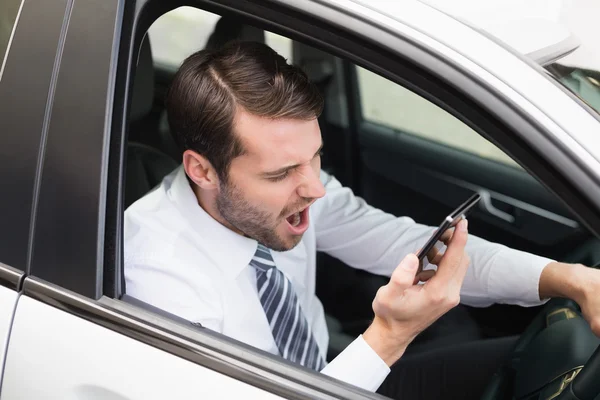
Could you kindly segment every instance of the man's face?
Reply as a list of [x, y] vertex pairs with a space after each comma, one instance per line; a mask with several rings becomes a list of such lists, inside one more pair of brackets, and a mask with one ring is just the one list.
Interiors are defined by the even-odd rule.
[[320, 130], [316, 119], [308, 121], [285, 119], [274, 120], [255, 116], [242, 111], [236, 116], [235, 133], [241, 140], [246, 153], [234, 159], [230, 166], [227, 181], [221, 181], [216, 201], [217, 208], [222, 217], [235, 229], [276, 251], [283, 251], [291, 249], [298, 244], [309, 225], [308, 207], [317, 199], [325, 195], [325, 190], [319, 178], [320, 168], [320, 152], [322, 145]]

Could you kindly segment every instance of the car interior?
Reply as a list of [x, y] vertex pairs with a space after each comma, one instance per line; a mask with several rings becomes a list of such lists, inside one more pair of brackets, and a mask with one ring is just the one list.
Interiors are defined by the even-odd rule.
[[[499, 150], [473, 131], [467, 130], [485, 142], [480, 153], [451, 143], [473, 142], [472, 138], [461, 139], [468, 131], [459, 126], [454, 137], [452, 127], [464, 124], [419, 96], [349, 62], [297, 41], [291, 41], [292, 62], [302, 67], [318, 86], [325, 99], [325, 109], [319, 120], [324, 143], [323, 167], [372, 205], [398, 216], [408, 216], [421, 223], [437, 226], [449, 212], [476, 191], [484, 195], [479, 208], [469, 217], [471, 233], [518, 249], [565, 261], [596, 265], [600, 260], [600, 243], [573, 217], [568, 209], [539, 182]], [[125, 208], [130, 205], [160, 183], [161, 179], [181, 163], [181, 154], [170, 134], [163, 103], [165, 93], [178, 65], [167, 66], [156, 61], [152, 34], [147, 34], [142, 43], [135, 72], [129, 119], [125, 190]], [[318, 253], [317, 294], [325, 308], [330, 336], [329, 361], [333, 358], [367, 327], [372, 317], [371, 302], [378, 288], [387, 282], [387, 278], [351, 268], [328, 255]], [[461, 328], [460, 335], [471, 329], [489, 337], [521, 334], [540, 310], [507, 305], [494, 305], [487, 308], [462, 307], [461, 311], [472, 315], [477, 322], [476, 326]], [[217, 48], [232, 40], [248, 40], [265, 42], [265, 31], [232, 14], [219, 17], [208, 38], [198, 38], [199, 48]], [[395, 113], [417, 113], [421, 119], [404, 127], [400, 123], [384, 120], [383, 104], [365, 103], [364, 95], [369, 89], [366, 78], [382, 83], [379, 87], [398, 87], [387, 107]], [[447, 341], [457, 341], [442, 317], [436, 324], [447, 332]], [[418, 133], [419, 123], [425, 124], [439, 117], [441, 123]], [[429, 338], [426, 330], [414, 344], [415, 349], [427, 343]], [[382, 92], [381, 99], [389, 99]], [[413, 105], [421, 107], [405, 110]]]

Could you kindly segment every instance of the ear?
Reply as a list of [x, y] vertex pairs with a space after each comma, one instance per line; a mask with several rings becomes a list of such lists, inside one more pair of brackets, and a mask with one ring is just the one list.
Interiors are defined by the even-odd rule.
[[211, 163], [203, 156], [192, 150], [186, 150], [183, 154], [183, 166], [188, 177], [197, 185], [201, 188], [207, 190], [213, 190], [217, 188], [219, 183], [217, 174]]

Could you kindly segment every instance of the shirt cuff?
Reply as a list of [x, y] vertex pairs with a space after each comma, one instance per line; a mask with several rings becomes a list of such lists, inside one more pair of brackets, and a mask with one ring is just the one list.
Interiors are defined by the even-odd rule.
[[322, 370], [321, 373], [372, 392], [376, 391], [390, 372], [390, 368], [366, 342], [361, 334], [343, 351]]
[[505, 303], [514, 304], [527, 307], [546, 303], [549, 299], [541, 300], [539, 296], [539, 284], [542, 271], [546, 266], [555, 260], [516, 250], [507, 248], [499, 254], [500, 259], [495, 264], [491, 271], [489, 278], [488, 293], [491, 298], [496, 298]]

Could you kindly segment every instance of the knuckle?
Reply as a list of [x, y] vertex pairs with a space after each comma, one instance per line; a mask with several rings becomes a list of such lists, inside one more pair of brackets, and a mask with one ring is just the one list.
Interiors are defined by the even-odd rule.
[[377, 290], [375, 298], [375, 301], [380, 301], [385, 297], [386, 297], [387, 288], [387, 284], [386, 286], [382, 286]]
[[435, 292], [430, 295], [430, 301], [435, 305], [439, 305], [444, 303], [446, 299], [446, 297], [443, 293], [439, 292]]
[[389, 298], [389, 296], [384, 296], [383, 298], [379, 297], [375, 298], [372, 304], [372, 308], [375, 314], [379, 316], [384, 316], [389, 315], [392, 309], [392, 304]]
[[401, 286], [403, 283], [402, 277], [398, 274], [395, 274], [391, 277], [390, 282], [392, 285]]
[[372, 303], [372, 307], [373, 311], [376, 315], [380, 315], [382, 310], [381, 309], [381, 305], [378, 299], [376, 298], [375, 298]]
[[444, 308], [448, 308], [448, 309], [456, 307], [460, 302], [460, 294], [450, 294], [439, 292], [430, 294], [430, 301], [433, 305], [440, 306]]
[[600, 334], [600, 317], [594, 317], [596, 318], [592, 318], [590, 322], [590, 326], [593, 332], [597, 334]]
[[448, 297], [448, 304], [447, 302], [448, 307], [453, 308], [459, 305], [460, 303], [460, 296], [458, 293], [457, 295], [453, 295]]
[[376, 296], [374, 301], [378, 303], [381, 307], [385, 307], [386, 306], [390, 303], [391, 299], [390, 292], [389, 294], [389, 289], [386, 285], [378, 289]]

